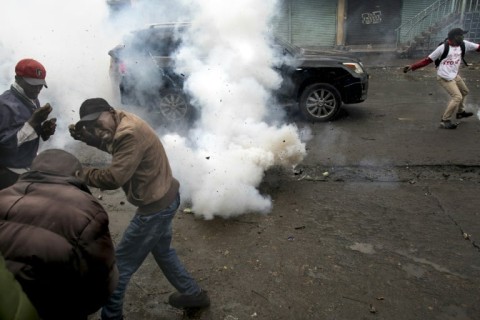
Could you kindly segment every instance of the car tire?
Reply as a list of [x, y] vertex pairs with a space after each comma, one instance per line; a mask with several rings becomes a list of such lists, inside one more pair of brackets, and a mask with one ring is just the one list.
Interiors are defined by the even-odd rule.
[[331, 85], [323, 83], [318, 83], [308, 86], [303, 92], [299, 101], [299, 108], [302, 113], [309, 121], [322, 122], [333, 120], [339, 113], [342, 103], [339, 92]]
[[193, 112], [193, 108], [190, 104], [187, 96], [180, 90], [171, 89], [161, 90], [159, 95], [154, 101], [151, 107], [151, 111], [159, 116], [165, 124], [177, 124], [186, 123], [190, 121], [192, 117]]

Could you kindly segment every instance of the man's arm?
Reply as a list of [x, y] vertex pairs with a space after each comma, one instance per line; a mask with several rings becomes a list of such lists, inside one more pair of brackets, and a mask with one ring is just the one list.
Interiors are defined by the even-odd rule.
[[17, 145], [19, 146], [26, 142], [36, 139], [38, 136], [36, 132], [32, 126], [27, 122], [26, 122], [22, 128], [17, 132]]
[[101, 139], [100, 139], [94, 135], [88, 132], [85, 127], [78, 127], [80, 126], [74, 124], [70, 124], [68, 128], [70, 134], [73, 139], [81, 141], [87, 144], [87, 145], [95, 147], [103, 151], [107, 151], [105, 147], [102, 143]]
[[464, 42], [465, 46], [465, 51], [475, 51], [480, 52], [480, 44], [465, 40]]
[[[8, 104], [0, 103], [0, 147], [7, 149], [14, 149], [18, 147], [19, 143], [17, 137], [18, 133], [22, 128], [22, 124], [15, 122], [14, 112]], [[37, 133], [34, 133], [35, 138]]]
[[[55, 123], [56, 119], [45, 120], [53, 109], [48, 103], [42, 107], [36, 109], [28, 120], [24, 123], [16, 121], [14, 120], [19, 118], [12, 109], [7, 105], [3, 104], [0, 108], [0, 145], [8, 149], [14, 149], [19, 147], [24, 143], [38, 138], [40, 134], [44, 135], [43, 139], [43, 140], [47, 140], [49, 136], [53, 134], [56, 126]], [[46, 127], [49, 127], [47, 132]], [[42, 125], [48, 123], [48, 125]]]
[[406, 73], [410, 71], [414, 71], [418, 69], [426, 66], [433, 62], [433, 60], [429, 57], [427, 57], [411, 65], [408, 65], [404, 67], [403, 72]]
[[130, 180], [141, 162], [143, 155], [143, 148], [140, 140], [135, 138], [134, 133], [130, 132], [122, 134], [120, 137], [116, 137], [113, 143], [112, 157], [112, 161], [109, 167], [104, 169], [94, 168], [86, 168], [84, 171], [84, 178], [87, 185], [103, 189], [112, 190], [121, 187]]

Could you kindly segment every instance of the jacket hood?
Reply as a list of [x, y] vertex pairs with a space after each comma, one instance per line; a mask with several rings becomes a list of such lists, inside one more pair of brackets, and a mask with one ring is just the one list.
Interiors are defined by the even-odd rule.
[[77, 178], [72, 176], [67, 176], [59, 174], [52, 173], [33, 170], [20, 175], [18, 182], [43, 183], [72, 185], [76, 187], [87, 193], [91, 194], [90, 190], [84, 182]]
[[32, 170], [56, 174], [60, 175], [71, 176], [75, 176], [77, 171], [82, 171], [82, 166], [79, 160], [73, 155], [63, 150], [59, 149], [49, 149], [40, 153], [33, 161], [31, 167]]

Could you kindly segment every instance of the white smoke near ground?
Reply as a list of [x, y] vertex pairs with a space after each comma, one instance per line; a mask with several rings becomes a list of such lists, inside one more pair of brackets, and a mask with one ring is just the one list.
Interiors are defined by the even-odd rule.
[[193, 98], [193, 103], [202, 112], [199, 120], [186, 138], [173, 135], [165, 136], [164, 140], [176, 175], [182, 182], [182, 196], [191, 202], [193, 212], [207, 219], [217, 216], [230, 217], [249, 212], [269, 213], [272, 206], [270, 197], [259, 192], [258, 187], [266, 170], [277, 165], [291, 168], [300, 162], [305, 155], [305, 146], [301, 140], [296, 126], [271, 122], [275, 110], [271, 95], [272, 91], [279, 88], [282, 79], [272, 68], [275, 62], [275, 53], [269, 44], [269, 23], [275, 12], [276, 0], [267, 0], [260, 2], [253, 0], [232, 1], [188, 1], [195, 15], [191, 19], [191, 27], [176, 58], [178, 72], [188, 75], [184, 88]]
[[271, 197], [257, 190], [267, 170], [274, 166], [292, 167], [301, 162], [307, 152], [296, 125], [280, 123], [282, 117], [270, 93], [280, 86], [281, 78], [272, 68], [278, 61], [269, 44], [270, 19], [275, 15], [276, 0], [259, 1], [251, 0], [226, 1], [214, 0], [155, 1], [139, 0], [122, 10], [111, 11], [104, 1], [90, 0], [75, 3], [59, 0], [26, 0], [18, 1], [8, 0], [3, 2], [0, 17], [3, 27], [0, 32], [0, 90], [7, 90], [14, 78], [14, 66], [20, 59], [30, 57], [38, 60], [46, 67], [48, 88], [40, 92], [41, 103], [51, 102], [54, 110], [52, 116], [58, 118], [57, 132], [42, 148], [67, 148], [79, 143], [70, 138], [67, 127], [78, 120], [78, 108], [83, 100], [94, 97], [102, 97], [121, 110], [128, 107], [120, 104], [118, 87], [113, 86], [109, 78], [109, 50], [116, 46], [129, 31], [142, 28], [151, 23], [190, 22], [192, 27], [176, 57], [177, 71], [188, 76], [185, 87], [200, 115], [199, 120], [185, 136], [170, 134], [160, 137], [167, 150], [174, 174], [181, 183], [182, 200], [197, 214], [207, 219], [217, 216], [230, 217], [249, 212], [269, 213], [272, 207]]
[[473, 112], [477, 117], [480, 121], [480, 107], [478, 105], [471, 103], [467, 103], [465, 107], [466, 110], [469, 111]]

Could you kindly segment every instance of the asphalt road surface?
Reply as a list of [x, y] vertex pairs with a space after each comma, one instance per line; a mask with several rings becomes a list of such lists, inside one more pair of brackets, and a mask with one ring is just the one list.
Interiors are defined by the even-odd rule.
[[[269, 215], [250, 214], [231, 219], [215, 219], [206, 221], [180, 210], [174, 221], [174, 244], [179, 255], [193, 275], [209, 293], [212, 303], [210, 308], [201, 312], [184, 313], [169, 306], [166, 302], [172, 289], [150, 256], [133, 278], [125, 297], [125, 315], [127, 320], [173, 319], [206, 319], [219, 320], [252, 319], [370, 319], [409, 320], [413, 319], [464, 320], [480, 320], [480, 145], [479, 140], [480, 122], [476, 116], [463, 120], [456, 130], [439, 129], [439, 124], [447, 99], [441, 88], [436, 84], [433, 66], [404, 75], [400, 69], [408, 60], [389, 61], [378, 57], [364, 57], [371, 76], [368, 100], [362, 104], [346, 106], [344, 115], [335, 122], [311, 124], [294, 117], [300, 127], [311, 127], [313, 137], [308, 143], [308, 157], [295, 171], [274, 170], [268, 171], [259, 189], [272, 196], [274, 207]], [[118, 241], [133, 212], [120, 190], [107, 192], [93, 189], [110, 215], [113, 238]], [[476, 60], [472, 66], [461, 71], [471, 91], [467, 107], [477, 114], [480, 103], [480, 64]]]

